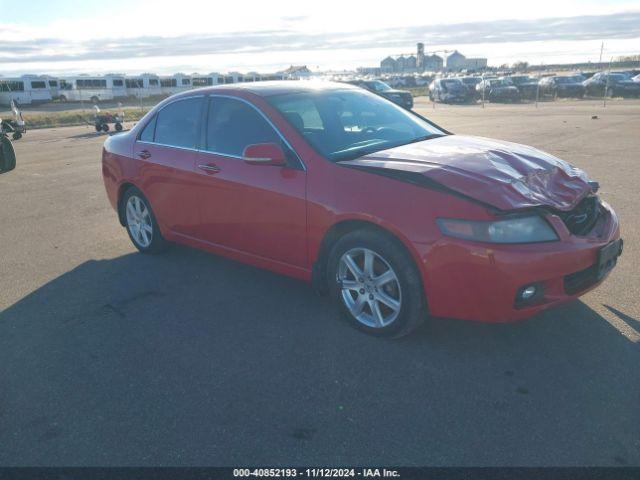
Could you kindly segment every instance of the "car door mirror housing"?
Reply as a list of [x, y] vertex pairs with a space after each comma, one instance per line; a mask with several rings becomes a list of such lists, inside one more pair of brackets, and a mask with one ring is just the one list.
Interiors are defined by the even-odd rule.
[[281, 146], [275, 143], [261, 143], [249, 145], [243, 150], [243, 157], [245, 161], [250, 164], [261, 165], [282, 166], [286, 165], [286, 156], [284, 151]]

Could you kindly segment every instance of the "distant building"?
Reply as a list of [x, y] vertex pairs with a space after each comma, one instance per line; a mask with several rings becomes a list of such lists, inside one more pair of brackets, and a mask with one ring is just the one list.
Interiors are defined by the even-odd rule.
[[470, 70], [476, 70], [486, 68], [487, 64], [487, 58], [468, 58], [463, 55], [456, 50], [446, 58], [446, 68], [451, 71]]
[[370, 75], [377, 76], [381, 74], [381, 68], [379, 67], [358, 67], [357, 69], [357, 73], [361, 75]]
[[416, 69], [420, 73], [421, 73], [425, 70], [425, 66], [424, 59], [425, 61], [424, 44], [422, 43], [417, 43]]
[[394, 57], [389, 56], [382, 60], [380, 66], [381, 73], [415, 73], [417, 70], [417, 59], [415, 55], [402, 55]]
[[380, 65], [380, 69], [382, 73], [393, 73], [397, 71], [397, 63], [396, 61], [393, 57], [389, 56], [387, 57], [381, 61]]
[[431, 54], [433, 55], [428, 55], [424, 56], [423, 63], [423, 67], [422, 71], [437, 71], [442, 70], [444, 62], [443, 58], [435, 54]]
[[292, 79], [306, 78], [312, 75], [312, 71], [308, 69], [306, 65], [302, 65], [296, 66], [292, 65], [281, 73]]
[[380, 73], [384, 74], [388, 74], [392, 73], [401, 74], [422, 73], [426, 71], [434, 72], [446, 69], [454, 71], [467, 70], [480, 70], [487, 67], [487, 58], [468, 58], [456, 50], [445, 58], [435, 54], [425, 54], [425, 47], [424, 43], [416, 43], [416, 54], [406, 54], [386, 57], [380, 63]]

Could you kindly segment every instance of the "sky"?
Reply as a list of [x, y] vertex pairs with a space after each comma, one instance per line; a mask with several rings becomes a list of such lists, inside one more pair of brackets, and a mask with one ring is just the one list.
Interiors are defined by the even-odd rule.
[[283, 69], [292, 64], [304, 64], [314, 71], [353, 69], [359, 66], [377, 66], [384, 56], [415, 52], [415, 42], [424, 42], [426, 51], [442, 55], [456, 49], [469, 57], [487, 57], [491, 66], [527, 60], [530, 64], [599, 61], [601, 45], [604, 41], [603, 60], [623, 55], [640, 54], [640, 0], [561, 0], [507, 1], [457, 0], [442, 2], [404, 0], [400, 2], [325, 0], [314, 2], [300, 0], [236, 1], [157, 0], [90, 2], [64, 0], [17, 2], [13, 0], [0, 0], [0, 75], [8, 76], [29, 73], [47, 73], [55, 75], [86, 73], [175, 73], [247, 71], [271, 72]]

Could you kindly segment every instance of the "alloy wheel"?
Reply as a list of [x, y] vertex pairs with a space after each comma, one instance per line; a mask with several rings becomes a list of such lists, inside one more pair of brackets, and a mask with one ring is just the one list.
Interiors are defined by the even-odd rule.
[[153, 239], [153, 227], [150, 212], [145, 202], [139, 196], [133, 195], [127, 200], [126, 211], [127, 227], [132, 237], [139, 246], [143, 248], [149, 247]]
[[399, 280], [395, 272], [388, 262], [380, 255], [372, 250], [365, 248], [354, 248], [344, 253], [340, 259], [336, 279], [340, 287], [342, 300], [353, 317], [365, 326], [372, 328], [384, 328], [393, 323], [399, 315], [402, 304], [402, 294]]

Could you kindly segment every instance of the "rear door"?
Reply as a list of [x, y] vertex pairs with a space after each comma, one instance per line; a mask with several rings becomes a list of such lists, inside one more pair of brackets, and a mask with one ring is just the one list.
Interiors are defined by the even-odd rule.
[[162, 228], [172, 232], [190, 236], [196, 236], [199, 220], [199, 213], [194, 188], [195, 175], [194, 171], [195, 151], [199, 147], [203, 113], [204, 95], [179, 99], [164, 106], [145, 127], [134, 147], [134, 155], [142, 164], [141, 170], [143, 191], [150, 201], [156, 217]]
[[[198, 236], [207, 242], [296, 266], [306, 267], [306, 173], [302, 164], [295, 154], [258, 108], [243, 99], [221, 96], [211, 96], [207, 109], [207, 122], [202, 151], [197, 154], [196, 168], [199, 178], [197, 192], [202, 221]], [[289, 156], [288, 166], [248, 164], [241, 156], [246, 146], [259, 143], [278, 143]]]

